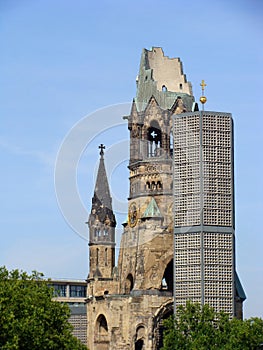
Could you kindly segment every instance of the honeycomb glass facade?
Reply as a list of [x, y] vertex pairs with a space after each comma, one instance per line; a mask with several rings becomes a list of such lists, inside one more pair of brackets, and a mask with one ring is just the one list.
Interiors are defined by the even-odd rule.
[[235, 267], [234, 254], [234, 196], [233, 173], [233, 126], [231, 114], [227, 113], [207, 112], [180, 113], [174, 117], [174, 180], [174, 213], [175, 235], [175, 262], [174, 277], [175, 305], [183, 304], [189, 299], [196, 302], [207, 303], [214, 307], [216, 311], [223, 310], [234, 316], [234, 271]]

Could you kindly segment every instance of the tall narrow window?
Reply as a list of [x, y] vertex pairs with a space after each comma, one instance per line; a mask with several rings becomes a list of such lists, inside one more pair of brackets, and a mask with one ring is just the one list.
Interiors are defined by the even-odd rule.
[[[108, 326], [107, 321], [104, 315], [100, 314], [98, 318], [97, 317], [95, 332], [95, 341], [100, 342], [106, 343], [109, 341], [109, 337]], [[102, 345], [100, 348], [101, 349], [108, 349], [108, 346], [103, 344]]]
[[106, 247], [105, 249], [105, 266], [109, 265], [108, 264], [108, 251]]
[[98, 267], [99, 261], [99, 248], [97, 248], [96, 251], [96, 264]]
[[130, 274], [128, 274], [128, 275], [125, 282], [125, 294], [129, 294], [133, 288], [133, 284], [134, 284], [133, 280], [133, 276]]
[[170, 154], [171, 158], [173, 155], [174, 141], [173, 143], [173, 133], [171, 130], [170, 135]]

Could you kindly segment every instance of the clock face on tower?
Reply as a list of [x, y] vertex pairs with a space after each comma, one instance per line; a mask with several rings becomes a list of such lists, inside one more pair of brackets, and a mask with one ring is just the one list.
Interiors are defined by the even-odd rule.
[[129, 207], [128, 216], [128, 223], [130, 227], [132, 227], [136, 226], [138, 219], [138, 214], [136, 205], [133, 201]]

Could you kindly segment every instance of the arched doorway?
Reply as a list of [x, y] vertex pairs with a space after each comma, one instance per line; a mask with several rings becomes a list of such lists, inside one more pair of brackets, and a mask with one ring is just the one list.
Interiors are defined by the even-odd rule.
[[154, 350], [160, 350], [163, 346], [163, 342], [164, 328], [163, 321], [168, 318], [173, 314], [173, 302], [171, 302], [161, 309], [154, 319], [153, 326], [153, 334], [154, 338], [153, 347]]
[[144, 349], [145, 333], [145, 328], [143, 325], [139, 325], [136, 330], [135, 343], [135, 350], [142, 350]]

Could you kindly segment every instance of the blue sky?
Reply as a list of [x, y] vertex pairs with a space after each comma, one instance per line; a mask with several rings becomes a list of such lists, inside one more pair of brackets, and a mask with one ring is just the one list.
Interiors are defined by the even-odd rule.
[[[80, 222], [83, 229], [90, 207], [98, 156], [97, 146], [103, 141], [110, 149], [106, 161], [110, 172], [113, 197], [124, 203], [128, 188], [126, 162], [128, 156], [127, 143], [128, 134], [120, 116], [129, 112], [129, 106], [125, 104], [115, 110], [107, 106], [130, 103], [135, 95], [135, 79], [138, 72], [141, 52], [143, 47], [162, 46], [167, 56], [181, 58], [188, 80], [192, 82], [196, 100], [200, 95], [200, 82], [203, 78], [207, 83], [206, 95], [208, 100], [206, 109], [232, 113], [235, 121], [236, 241], [237, 268], [248, 298], [245, 304], [245, 317], [263, 316], [263, 238], [261, 224], [263, 211], [262, 200], [262, 116], [263, 2], [254, 0], [227, 1], [191, 0], [182, 2], [176, 1], [122, 1], [10, 0], [0, 2], [0, 114], [1, 118], [0, 139], [1, 165], [0, 181], [1, 201], [0, 215], [1, 225], [0, 264], [29, 271], [37, 270], [52, 278], [86, 278], [88, 271], [88, 248], [84, 233], [75, 233], [63, 216], [58, 206], [54, 181], [54, 172], [57, 153], [65, 137], [78, 127], [81, 119], [91, 132], [100, 126], [100, 116], [108, 115], [113, 124], [88, 141], [75, 170], [76, 184], [84, 210], [78, 211], [72, 202], [73, 222]], [[120, 228], [125, 214], [121, 203], [118, 218]]]

